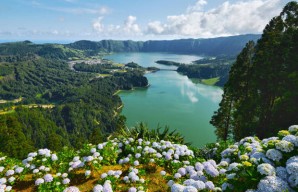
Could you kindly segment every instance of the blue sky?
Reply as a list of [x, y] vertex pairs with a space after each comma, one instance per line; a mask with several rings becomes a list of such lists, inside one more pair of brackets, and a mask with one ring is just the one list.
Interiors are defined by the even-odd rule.
[[0, 40], [44, 40], [48, 41], [63, 40], [71, 40], [88, 39], [92, 40], [111, 39], [128, 39], [137, 40], [160, 39], [195, 38], [204, 38], [234, 35], [252, 33], [261, 33], [265, 26], [273, 16], [278, 15], [288, 0], [232, 0], [228, 1], [224, 0], [1, 0], [0, 9]]

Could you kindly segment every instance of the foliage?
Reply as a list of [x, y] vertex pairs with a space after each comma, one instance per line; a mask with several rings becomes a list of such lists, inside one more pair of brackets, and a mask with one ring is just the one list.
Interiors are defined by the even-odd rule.
[[298, 6], [297, 2], [290, 2], [285, 7], [279, 16], [273, 18], [265, 28], [262, 36], [255, 46], [254, 42], [249, 42], [239, 55], [229, 74], [229, 79], [224, 88], [224, 92], [220, 107], [212, 118], [211, 122], [216, 128], [216, 133], [218, 138], [226, 140], [231, 136], [237, 140], [243, 137], [250, 135], [256, 135], [261, 138], [271, 136], [275, 134], [283, 127], [297, 120], [297, 107], [296, 103], [298, 99], [298, 81], [297, 54], [298, 48], [297, 44], [298, 32], [297, 26], [298, 16]]
[[206, 79], [202, 79], [201, 81], [203, 84], [210, 85], [214, 85], [218, 83], [216, 82], [218, 82], [220, 78], [219, 77], [215, 77], [215, 78]]
[[190, 144], [185, 142], [184, 138], [180, 133], [175, 130], [174, 131], [170, 131], [169, 127], [166, 126], [165, 128], [158, 127], [157, 129], [149, 129], [147, 125], [143, 123], [140, 123], [134, 127], [129, 129], [127, 128], [122, 128], [118, 131], [111, 135], [113, 139], [113, 137], [120, 138], [124, 137], [125, 138], [132, 138], [136, 140], [139, 139], [145, 139], [149, 141], [154, 141], [165, 140], [181, 144]]
[[218, 78], [219, 79], [215, 84], [215, 85], [222, 86], [226, 83], [228, 77], [228, 73], [230, 70], [231, 65], [215, 65], [211, 64], [203, 65], [199, 65], [193, 64], [195, 65], [180, 65], [177, 70], [177, 72], [181, 73], [188, 76], [189, 78], [208, 79]]
[[243, 35], [227, 37], [223, 37], [207, 39], [184, 39], [168, 41], [147, 41], [143, 42], [139, 41], [126, 41], [108, 40], [104, 40], [97, 42], [83, 40], [68, 44], [66, 46], [74, 49], [87, 51], [88, 55], [95, 55], [102, 52], [164, 52], [171, 53], [190, 54], [205, 55], [214, 56], [223, 55], [234, 56], [238, 54], [246, 43], [250, 40], [255, 41], [261, 37], [258, 35]]
[[[96, 75], [92, 73], [80, 73], [70, 69], [68, 62], [64, 59], [75, 56], [79, 58], [84, 57], [84, 52], [75, 50], [61, 45], [50, 44], [38, 45], [28, 42], [17, 42], [0, 44], [0, 55], [6, 58], [14, 58], [0, 64], [0, 99], [4, 102], [0, 104], [0, 137], [1, 151], [12, 157], [22, 158], [29, 152], [39, 148], [46, 148], [60, 150], [64, 146], [78, 148], [84, 144], [93, 141], [99, 142], [104, 140], [105, 136], [124, 126], [125, 120], [124, 116], [119, 115], [122, 103], [118, 95], [113, 93], [120, 89], [131, 89], [136, 86], [147, 86], [148, 82], [143, 72], [130, 70], [126, 73], [116, 73], [112, 76], [103, 78], [96, 78]], [[26, 57], [26, 55], [34, 55], [34, 57]]]
[[29, 153], [22, 163], [18, 160], [7, 157], [0, 153], [0, 188], [7, 191], [11, 190], [20, 191], [24, 190], [31, 191], [65, 191], [69, 190], [94, 191], [154, 191], [158, 190], [163, 191], [225, 191], [270, 191], [274, 192], [285, 191], [294, 191], [298, 189], [297, 177], [298, 159], [298, 125], [294, 125], [278, 133], [278, 137], [273, 137], [260, 140], [255, 137], [246, 137], [235, 143], [221, 142], [207, 145], [205, 149], [195, 149], [196, 153], [188, 146], [160, 139], [150, 140], [139, 138], [140, 132], [136, 131], [128, 137], [122, 133], [117, 137], [111, 138], [107, 141], [96, 145], [90, 144], [84, 145], [81, 149], [76, 151], [63, 148], [60, 152], [56, 153], [48, 149], [42, 149]]

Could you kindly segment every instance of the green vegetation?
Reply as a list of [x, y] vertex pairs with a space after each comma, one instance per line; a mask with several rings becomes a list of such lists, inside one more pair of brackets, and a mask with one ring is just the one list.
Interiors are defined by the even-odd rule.
[[[46, 147], [51, 149], [60, 150], [64, 146], [68, 146], [72, 148], [77, 148], [85, 143], [104, 140], [107, 135], [124, 126], [125, 118], [120, 113], [122, 103], [118, 95], [113, 94], [120, 89], [131, 89], [135, 86], [141, 87], [147, 86], [148, 82], [141, 71], [130, 71], [118, 73], [116, 72], [111, 76], [107, 76], [104, 78], [98, 78], [98, 71], [94, 70], [87, 73], [79, 73], [70, 69], [67, 60], [70, 57], [76, 57], [85, 61], [87, 54], [80, 50], [76, 50], [60, 45], [50, 44], [38, 45], [27, 42], [8, 43], [0, 44], [0, 54], [3, 62], [0, 62], [0, 74], [3, 78], [0, 81], [0, 146], [4, 146], [0, 150], [9, 156], [21, 158], [29, 152], [38, 148], [42, 148]], [[81, 64], [84, 68], [89, 69], [94, 65]]]
[[219, 55], [221, 56], [213, 57], [209, 57], [198, 60], [189, 65], [179, 64], [178, 67], [177, 71], [182, 74], [186, 75], [190, 78], [195, 78], [199, 80], [199, 82], [201, 82], [207, 85], [214, 85], [223, 87], [226, 82], [227, 82], [230, 69], [235, 60], [235, 57], [233, 56]]
[[298, 82], [298, 64], [297, 66], [298, 57], [297, 53], [298, 49], [298, 30], [297, 26], [298, 20], [298, 6], [297, 2], [290, 2], [285, 7], [279, 16], [274, 17], [264, 29], [262, 37], [257, 43], [249, 42], [238, 56], [236, 62], [231, 68], [229, 80], [224, 87], [224, 92], [220, 107], [212, 118], [211, 122], [216, 128], [216, 133], [219, 139], [235, 138], [236, 140], [249, 135], [256, 135], [261, 138], [272, 136], [276, 134], [282, 127], [287, 126], [297, 121]]
[[98, 142], [82, 145], [77, 151], [65, 147], [56, 152], [45, 148], [30, 152], [22, 161], [7, 157], [0, 153], [0, 187], [6, 191], [54, 191], [61, 192], [73, 191], [77, 192], [82, 191], [90, 192], [103, 191], [115, 192], [130, 191], [170, 191], [174, 192], [185, 191], [215, 191], [235, 191], [239, 192], [251, 190], [276, 192], [287, 191], [297, 191], [298, 185], [296, 181], [297, 175], [298, 161], [297, 157], [298, 149], [296, 137], [298, 133], [298, 125], [290, 126], [288, 130], [281, 131], [274, 137], [260, 140], [256, 137], [246, 137], [236, 143], [228, 142], [212, 143], [201, 149], [194, 148], [184, 144], [183, 136], [176, 132], [171, 132], [167, 129], [150, 130], [143, 123], [131, 130], [122, 130], [115, 133], [105, 142]]
[[197, 60], [193, 62], [194, 64], [205, 65], [232, 65], [235, 61], [236, 60], [235, 56], [231, 56], [221, 55], [220, 56], [212, 57], [208, 57], [198, 60]]
[[216, 77], [214, 78], [207, 79], [203, 79], [200, 81], [204, 84], [209, 85], [214, 85], [219, 81], [220, 77]]
[[170, 66], [176, 66], [178, 67], [184, 64], [182, 63], [180, 63], [172, 61], [163, 60], [159, 60], [155, 62], [158, 64], [160, 64]]
[[207, 78], [211, 80], [207, 80], [207, 83], [213, 83], [214, 81], [214, 85], [221, 86], [223, 86], [227, 80], [228, 78], [228, 74], [231, 66], [229, 65], [215, 65], [211, 64], [205, 65], [200, 65], [194, 64], [192, 65], [182, 65], [178, 67], [177, 72], [182, 73], [180, 74], [186, 75], [190, 78], [196, 78], [201, 80], [202, 82], [205, 78], [205, 83]]
[[214, 56], [222, 55], [235, 56], [237, 55], [249, 40], [255, 41], [260, 38], [260, 35], [243, 35], [227, 37], [223, 37], [206, 39], [191, 39], [169, 40], [171, 41], [166, 40], [144, 41], [146, 42], [138, 41], [126, 41], [108, 40], [104, 40], [97, 42], [83, 40], [68, 44], [65, 46], [75, 49], [79, 50], [83, 50], [88, 56], [96, 55], [100, 53], [125, 52], [164, 52], [171, 53], [192, 54]]

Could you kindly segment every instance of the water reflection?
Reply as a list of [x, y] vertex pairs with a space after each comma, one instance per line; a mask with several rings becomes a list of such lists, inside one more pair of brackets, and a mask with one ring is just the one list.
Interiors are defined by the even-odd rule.
[[199, 101], [199, 95], [205, 98], [210, 100], [214, 103], [218, 103], [220, 102], [222, 98], [223, 90], [218, 88], [201, 84], [197, 84], [193, 83], [190, 79], [185, 76], [180, 76], [179, 74], [179, 81], [177, 82], [177, 86], [180, 87], [180, 92], [183, 96], [187, 96], [190, 102], [195, 103]]
[[[122, 112], [127, 118], [127, 126], [130, 127], [135, 126], [137, 122], [142, 122], [147, 123], [150, 128], [156, 128], [158, 125], [163, 126], [169, 126], [171, 130], [176, 130], [184, 135], [187, 142], [192, 142], [194, 146], [202, 146], [207, 143], [213, 142], [217, 139], [214, 134], [214, 127], [209, 122], [213, 113], [217, 110], [219, 102], [221, 98], [222, 92], [221, 88], [211, 86], [203, 85], [199, 83], [195, 84], [192, 80], [185, 76], [181, 75], [174, 71], [157, 71], [159, 72], [146, 74], [146, 76], [151, 86], [147, 89], [137, 89], [134, 91], [124, 91], [119, 94], [124, 104], [124, 107]], [[171, 59], [178, 62], [178, 58], [182, 62], [186, 63], [198, 59], [193, 56], [156, 53], [128, 53], [124, 54], [119, 54], [111, 55], [109, 59], [119, 62], [124, 63], [133, 61], [138, 63], [145, 67], [155, 65], [154, 60]], [[166, 66], [158, 66], [161, 68], [169, 68]]]

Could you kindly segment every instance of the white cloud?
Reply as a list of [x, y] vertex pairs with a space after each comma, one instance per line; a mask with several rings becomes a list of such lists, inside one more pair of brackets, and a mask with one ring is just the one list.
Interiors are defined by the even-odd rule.
[[188, 7], [185, 14], [168, 16], [166, 22], [162, 23], [159, 21], [150, 22], [147, 26], [147, 34], [164, 35], [177, 35], [189, 37], [208, 37], [232, 35], [252, 33], [261, 33], [265, 26], [270, 20], [273, 17], [279, 14], [285, 4], [284, 0], [254, 0], [240, 1], [233, 3], [227, 1], [215, 8], [207, 11], [203, 11], [203, 7], [208, 3], [204, 0], [198, 0], [194, 6]]
[[163, 24], [162, 26], [161, 22], [157, 21], [152, 22], [148, 23], [148, 29], [149, 33], [158, 34], [159, 34], [163, 33], [164, 29]]
[[100, 14], [100, 9], [94, 8], [73, 8], [57, 7], [45, 7], [45, 9], [46, 9], [59, 12], [75, 14]]
[[[72, 7], [67, 7], [51, 6], [35, 1], [31, 1], [31, 4], [36, 7], [39, 8], [57, 12], [67, 13], [79, 15], [84, 14], [92, 14], [105, 15], [109, 13], [110, 13], [110, 8], [106, 6], [101, 6], [98, 4], [89, 4], [84, 2], [83, 4], [77, 5], [72, 5]], [[75, 3], [77, 1], [75, 0], [64, 0], [67, 2], [71, 3]]]
[[203, 98], [211, 101], [214, 103], [218, 103], [220, 102], [222, 98], [223, 90], [221, 89], [214, 88], [214, 87], [201, 84], [196, 84], [191, 81], [188, 77], [184, 76], [180, 76], [180, 82], [179, 80], [177, 84], [179, 88], [180, 87], [180, 94], [188, 98], [189, 101], [193, 103], [200, 102], [199, 98]]
[[124, 23], [124, 28], [123, 28], [126, 33], [128, 34], [135, 33], [139, 34], [141, 31], [141, 30], [138, 24], [136, 24], [136, 22], [137, 18], [134, 16], [128, 16]]
[[109, 37], [107, 38], [114, 37], [123, 37], [121, 38], [130, 37], [128, 38], [142, 35], [142, 31], [138, 24], [136, 22], [137, 18], [134, 16], [128, 16], [123, 23], [123, 25], [114, 25], [112, 24], [108, 25], [104, 25], [103, 22], [103, 17], [100, 17], [95, 20], [92, 24], [93, 25], [93, 29], [103, 37]]
[[97, 32], [102, 32], [104, 29], [104, 27], [102, 23], [103, 17], [98, 17], [93, 23], [93, 29]]
[[187, 12], [197, 11], [201, 11], [203, 8], [205, 4], [206, 6], [207, 2], [208, 1], [202, 0], [198, 0], [194, 6], [192, 6], [188, 7]]

